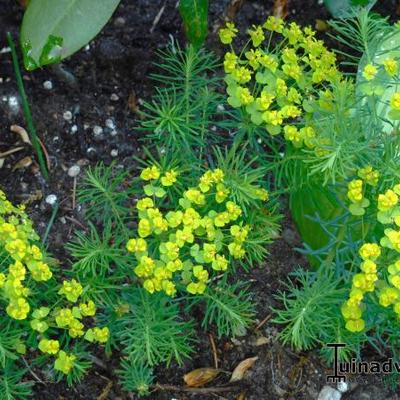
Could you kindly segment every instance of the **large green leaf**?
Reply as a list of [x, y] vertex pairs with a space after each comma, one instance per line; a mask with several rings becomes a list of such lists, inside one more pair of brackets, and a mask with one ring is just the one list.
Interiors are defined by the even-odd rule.
[[354, 12], [354, 10], [361, 6], [367, 6], [372, 7], [378, 0], [324, 0], [325, 5], [331, 14], [335, 17], [344, 17]]
[[21, 31], [21, 43], [23, 51], [25, 66], [29, 71], [41, 66], [58, 62], [76, 52], [96, 36], [107, 22], [121, 0], [31, 0], [24, 16]]
[[179, 10], [182, 17], [185, 29], [186, 35], [190, 43], [192, 43], [198, 49], [204, 42], [208, 32], [208, 0], [180, 0], [179, 5]]

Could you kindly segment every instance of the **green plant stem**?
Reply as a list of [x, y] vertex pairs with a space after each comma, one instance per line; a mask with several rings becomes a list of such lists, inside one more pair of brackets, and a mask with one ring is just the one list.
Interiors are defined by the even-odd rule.
[[54, 205], [53, 209], [52, 214], [51, 216], [45, 232], [42, 241], [43, 245], [46, 243], [48, 236], [52, 227], [54, 223], [55, 218], [59, 209], [59, 204], [58, 202]]
[[36, 131], [33, 120], [27, 97], [24, 86], [18, 59], [16, 48], [14, 41], [10, 32], [7, 32], [7, 39], [9, 46], [11, 50], [12, 58], [18, 89], [22, 100], [22, 104], [23, 110], [29, 133], [31, 137], [32, 144], [37, 156], [42, 174], [45, 179], [48, 180], [49, 176], [44, 157]]

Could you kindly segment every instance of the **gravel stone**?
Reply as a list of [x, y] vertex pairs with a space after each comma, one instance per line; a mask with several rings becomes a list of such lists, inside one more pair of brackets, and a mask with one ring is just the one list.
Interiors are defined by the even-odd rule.
[[68, 175], [73, 178], [79, 175], [80, 171], [80, 167], [78, 165], [75, 165], [71, 166], [68, 170]]
[[57, 196], [55, 194], [51, 194], [46, 197], [45, 202], [50, 205], [53, 206], [56, 204], [57, 200]]
[[116, 126], [115, 125], [114, 121], [110, 118], [106, 120], [105, 123], [106, 127], [111, 128], [109, 129], [114, 130]]
[[103, 132], [103, 128], [101, 126], [95, 125], [93, 128], [93, 134], [96, 136], [101, 135]]
[[342, 393], [344, 393], [348, 391], [349, 387], [349, 385], [345, 382], [338, 382], [337, 386], [337, 390]]
[[53, 89], [53, 85], [51, 81], [50, 80], [46, 80], [43, 84], [44, 89], [48, 90], [52, 90]]
[[63, 114], [63, 116], [64, 120], [69, 121], [71, 121], [73, 116], [71, 111], [67, 110], [69, 111], [65, 111]]
[[342, 395], [339, 391], [329, 386], [324, 386], [320, 392], [318, 396], [317, 400], [340, 400]]

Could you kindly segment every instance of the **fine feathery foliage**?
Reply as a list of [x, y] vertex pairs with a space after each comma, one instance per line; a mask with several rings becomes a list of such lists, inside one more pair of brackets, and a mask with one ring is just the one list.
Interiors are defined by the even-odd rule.
[[19, 343], [19, 339], [21, 335], [21, 331], [18, 330], [11, 327], [11, 324], [4, 324], [3, 321], [0, 325], [0, 367], [5, 368], [8, 361], [16, 360], [18, 357], [16, 353], [16, 349]]
[[0, 399], [5, 400], [25, 400], [29, 399], [33, 395], [32, 388], [33, 382], [29, 381], [21, 381], [27, 372], [28, 371], [20, 366], [16, 366], [13, 362], [7, 362], [4, 367], [0, 368]]
[[390, 34], [390, 26], [387, 21], [387, 18], [383, 18], [379, 15], [372, 13], [367, 8], [362, 10], [352, 17], [341, 18], [329, 21], [329, 25], [334, 29], [335, 34], [327, 34], [338, 42], [351, 50], [351, 52], [339, 50], [334, 50], [339, 54], [343, 55], [346, 61], [342, 65], [358, 66], [361, 57], [364, 53], [369, 58], [376, 45], [384, 38], [386, 39]]
[[98, 163], [94, 168], [89, 168], [78, 190], [78, 198], [79, 202], [87, 207], [86, 216], [91, 220], [100, 222], [105, 220], [109, 220], [115, 223], [123, 231], [125, 230], [124, 221], [129, 211], [127, 207], [126, 202], [134, 192], [133, 186], [123, 187], [129, 173], [127, 170], [117, 170], [113, 164], [107, 166], [102, 163]]
[[193, 346], [195, 342], [193, 334], [193, 323], [185, 321], [179, 316], [179, 307], [176, 303], [161, 293], [151, 295], [143, 289], [135, 288], [126, 293], [126, 300], [129, 306], [129, 312], [126, 313], [111, 326], [112, 334], [120, 343], [124, 353], [135, 363], [153, 366], [166, 362], [168, 366], [173, 360], [180, 364], [193, 353]]
[[117, 372], [121, 385], [125, 391], [130, 392], [135, 392], [139, 397], [146, 396], [150, 395], [150, 387], [153, 381], [153, 377], [152, 370], [148, 366], [141, 364], [132, 362], [132, 360], [128, 358], [127, 360], [122, 360], [121, 363], [120, 368]]
[[163, 86], [156, 89], [156, 94], [150, 102], [145, 102], [143, 106], [141, 129], [148, 133], [145, 139], [150, 140], [156, 145], [171, 152], [176, 152], [187, 166], [198, 165], [207, 156], [210, 145], [218, 139], [211, 126], [225, 126], [224, 122], [220, 119], [216, 119], [218, 105], [223, 102], [223, 98], [217, 91], [219, 78], [210, 76], [215, 70], [217, 66], [217, 59], [213, 54], [203, 49], [197, 50], [192, 46], [182, 49], [173, 42], [166, 50], [160, 53], [160, 61], [157, 65], [159, 72], [151, 77]]
[[89, 276], [104, 276], [111, 272], [114, 268], [121, 270], [125, 270], [130, 267], [129, 259], [122, 245], [123, 240], [120, 235], [115, 235], [112, 226], [110, 222], [106, 222], [101, 233], [92, 223], [89, 223], [89, 232], [87, 233], [77, 231], [74, 241], [68, 243], [66, 247], [75, 261], [71, 267], [75, 272], [84, 277]]
[[339, 286], [340, 281], [335, 276], [331, 268], [325, 267], [316, 272], [308, 272], [299, 268], [296, 272], [296, 279], [290, 279], [285, 284], [285, 290], [278, 293], [275, 297], [282, 304], [281, 308], [273, 309], [275, 316], [272, 322], [285, 326], [280, 333], [280, 338], [284, 344], [289, 344], [298, 351], [307, 350], [315, 346], [322, 341], [322, 336], [325, 332], [330, 331], [335, 327], [335, 321], [340, 317], [338, 310], [346, 295], [347, 291]]
[[243, 283], [239, 282], [231, 285], [226, 283], [221, 284], [208, 290], [200, 296], [194, 298], [190, 307], [191, 308], [195, 305], [204, 303], [205, 308], [202, 323], [202, 328], [207, 330], [211, 327], [215, 327], [219, 338], [224, 336], [228, 337], [243, 336], [246, 332], [246, 330], [253, 321], [255, 314], [255, 306], [251, 299], [251, 295], [247, 288], [243, 288]]

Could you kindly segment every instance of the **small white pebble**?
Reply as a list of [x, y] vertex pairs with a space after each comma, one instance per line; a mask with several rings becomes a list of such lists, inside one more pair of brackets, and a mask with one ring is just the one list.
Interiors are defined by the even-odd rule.
[[112, 157], [117, 157], [118, 155], [118, 150], [116, 149], [112, 149], [110, 154], [111, 154]]
[[89, 147], [86, 152], [89, 153], [97, 151], [94, 149], [96, 148], [91, 147]]
[[0, 54], [3, 54], [11, 52], [11, 48], [9, 47], [4, 47], [0, 50]]
[[64, 120], [69, 121], [71, 121], [73, 116], [72, 117], [72, 112], [68, 110], [69, 111], [65, 111], [63, 114], [63, 116]]
[[78, 129], [77, 125], [73, 125], [70, 130], [71, 133], [73, 134], [77, 132], [78, 130]]
[[108, 129], [114, 130], [115, 128], [115, 124], [113, 120], [111, 119], [106, 119], [105, 123], [106, 127], [110, 128]]
[[117, 130], [113, 129], [110, 133], [111, 136], [116, 136], [117, 134]]
[[90, 50], [90, 46], [91, 45], [87, 44], [84, 49], [86, 50], [84, 51], [89, 51]]
[[52, 82], [50, 80], [46, 80], [43, 84], [44, 89], [48, 90], [52, 90], [53, 86]]
[[62, 224], [66, 224], [66, 222], [67, 222], [65, 217], [62, 217], [61, 216], [60, 221]]
[[0, 77], [0, 83], [3, 83], [3, 79], [4, 78]]
[[119, 99], [118, 95], [114, 93], [112, 93], [110, 97], [111, 100], [114, 101], [118, 101]]
[[7, 96], [2, 96], [2, 100], [3, 102], [7, 102], [8, 99]]
[[86, 123], [85, 122], [83, 126], [85, 131], [86, 130], [90, 127], [90, 125]]
[[219, 104], [217, 107], [217, 111], [220, 112], [221, 112], [225, 111], [225, 108], [223, 104]]
[[97, 125], [96, 124], [93, 128], [93, 134], [96, 136], [100, 135], [101, 133], [102, 135], [103, 129], [103, 128]]
[[79, 175], [80, 171], [80, 167], [78, 165], [75, 165], [71, 166], [68, 170], [68, 175], [73, 178]]
[[337, 389], [342, 393], [344, 393], [348, 391], [348, 384], [345, 382], [340, 381], [337, 385]]
[[54, 136], [53, 138], [53, 142], [60, 140], [59, 139], [59, 137], [58, 136]]
[[8, 99], [8, 104], [12, 111], [17, 112], [19, 109], [19, 105], [18, 98], [15, 96], [10, 96]]
[[260, 145], [262, 143], [262, 139], [260, 138], [258, 138], [257, 141]]
[[120, 17], [116, 18], [114, 22], [115, 26], [119, 27], [123, 27], [121, 26], [125, 25], [126, 21], [123, 17]]
[[50, 205], [53, 206], [56, 204], [57, 200], [57, 196], [53, 194], [51, 194], [46, 197], [45, 202]]

